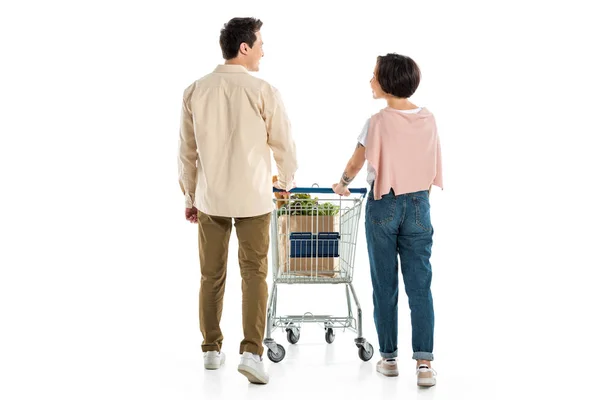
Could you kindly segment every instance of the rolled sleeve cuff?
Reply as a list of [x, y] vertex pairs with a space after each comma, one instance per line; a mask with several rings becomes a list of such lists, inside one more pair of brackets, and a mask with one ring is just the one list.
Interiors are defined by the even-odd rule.
[[288, 191], [292, 189], [296, 186], [293, 178], [286, 182], [280, 179], [276, 182], [276, 186], [278, 189]]
[[185, 208], [193, 208], [194, 206], [194, 201], [193, 197], [189, 194], [186, 194], [185, 197]]

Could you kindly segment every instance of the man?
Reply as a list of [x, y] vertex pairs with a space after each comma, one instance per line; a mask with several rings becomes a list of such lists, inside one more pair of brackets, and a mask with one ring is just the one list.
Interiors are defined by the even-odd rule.
[[[240, 346], [241, 361], [237, 369], [253, 383], [267, 384], [269, 379], [262, 362], [263, 346], [268, 292], [267, 285], [270, 214], [273, 209], [273, 187], [290, 190], [297, 167], [295, 144], [291, 135], [289, 122], [279, 92], [266, 82], [250, 75], [249, 71], [258, 71], [263, 52], [260, 20], [252, 18], [234, 18], [225, 25], [220, 34], [220, 44], [225, 62], [208, 75], [195, 82], [185, 90], [182, 109], [179, 156], [179, 182], [185, 197], [185, 216], [188, 221], [199, 224], [199, 245], [201, 276], [199, 303], [200, 328], [204, 339], [202, 346], [205, 368], [217, 369], [225, 362], [225, 355], [221, 352], [223, 337], [220, 327], [228, 256], [228, 247], [233, 219], [239, 243], [238, 255], [242, 279], [242, 311], [244, 338]], [[273, 185], [271, 171], [271, 149], [277, 165], [279, 179]]]

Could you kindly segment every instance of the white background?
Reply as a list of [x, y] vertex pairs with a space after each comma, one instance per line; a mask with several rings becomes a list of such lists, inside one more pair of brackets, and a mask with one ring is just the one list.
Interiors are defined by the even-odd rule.
[[[598, 398], [592, 383], [598, 371], [598, 206], [598, 100], [597, 19], [590, 2], [516, 1], [491, 2], [323, 1], [120, 1], [1, 2], [0, 11], [0, 180], [2, 187], [0, 218], [0, 397], [4, 399], [39, 398], [90, 399], [307, 398], [311, 396], [461, 399], [528, 398], [554, 394], [562, 398]], [[273, 381], [266, 387], [251, 386], [235, 371], [241, 331], [239, 270], [236, 261], [236, 241], [232, 240], [223, 324], [228, 362], [224, 370], [208, 373], [203, 370], [196, 310], [199, 273], [195, 227], [183, 220], [183, 199], [177, 183], [176, 154], [181, 98], [184, 88], [222, 62], [217, 38], [223, 23], [235, 16], [257, 16], [264, 21], [265, 54], [259, 75], [281, 90], [293, 125], [299, 159], [298, 185], [329, 185], [339, 179], [366, 118], [385, 105], [371, 99], [369, 81], [377, 56], [391, 51], [409, 55], [419, 63], [424, 78], [412, 101], [435, 112], [442, 141], [446, 190], [432, 192], [432, 216], [435, 229], [433, 265], [436, 318], [435, 368], [439, 371], [438, 386], [425, 392], [416, 389], [410, 345], [410, 324], [406, 297], [400, 297], [400, 378], [387, 380], [374, 372], [375, 357], [369, 364], [358, 360], [351, 333], [338, 334], [335, 344], [326, 346], [321, 329], [309, 325], [281, 364], [266, 362]], [[342, 288], [291, 288], [281, 292], [280, 312], [344, 312]], [[372, 317], [371, 289], [362, 222], [354, 281], [365, 315], [365, 336], [378, 348]], [[288, 347], [281, 331], [274, 338]], [[355, 183], [363, 186], [364, 170]]]

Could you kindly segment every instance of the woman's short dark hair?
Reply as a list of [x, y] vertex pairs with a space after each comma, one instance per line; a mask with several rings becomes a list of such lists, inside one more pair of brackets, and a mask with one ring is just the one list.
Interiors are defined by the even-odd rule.
[[220, 33], [220, 40], [219, 40], [223, 56], [226, 61], [237, 57], [241, 43], [247, 43], [251, 49], [257, 39], [256, 34], [261, 28], [263, 24], [259, 19], [251, 18], [234, 18], [225, 24]]
[[419, 68], [415, 61], [409, 57], [393, 53], [377, 57], [377, 72], [376, 77], [383, 91], [388, 94], [401, 98], [408, 98], [412, 96], [419, 86], [421, 73]]

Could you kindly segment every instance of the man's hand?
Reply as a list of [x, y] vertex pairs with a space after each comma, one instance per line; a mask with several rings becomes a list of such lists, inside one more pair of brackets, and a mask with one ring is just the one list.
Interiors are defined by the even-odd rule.
[[345, 186], [339, 183], [335, 183], [337, 184], [333, 184], [332, 188], [335, 193], [341, 196], [348, 196], [351, 194], [347, 186]]
[[[277, 200], [276, 203], [277, 210], [278, 209], [284, 206], [286, 202], [286, 199], [289, 199], [290, 193], [286, 191], [282, 192], [274, 192], [274, 195]], [[278, 181], [278, 178], [275, 174], [272, 178], [273, 187], [276, 189], [281, 190], [281, 186]]]
[[185, 219], [191, 223], [197, 223], [198, 221], [198, 210], [194, 207], [190, 208], [186, 208], [185, 211]]

